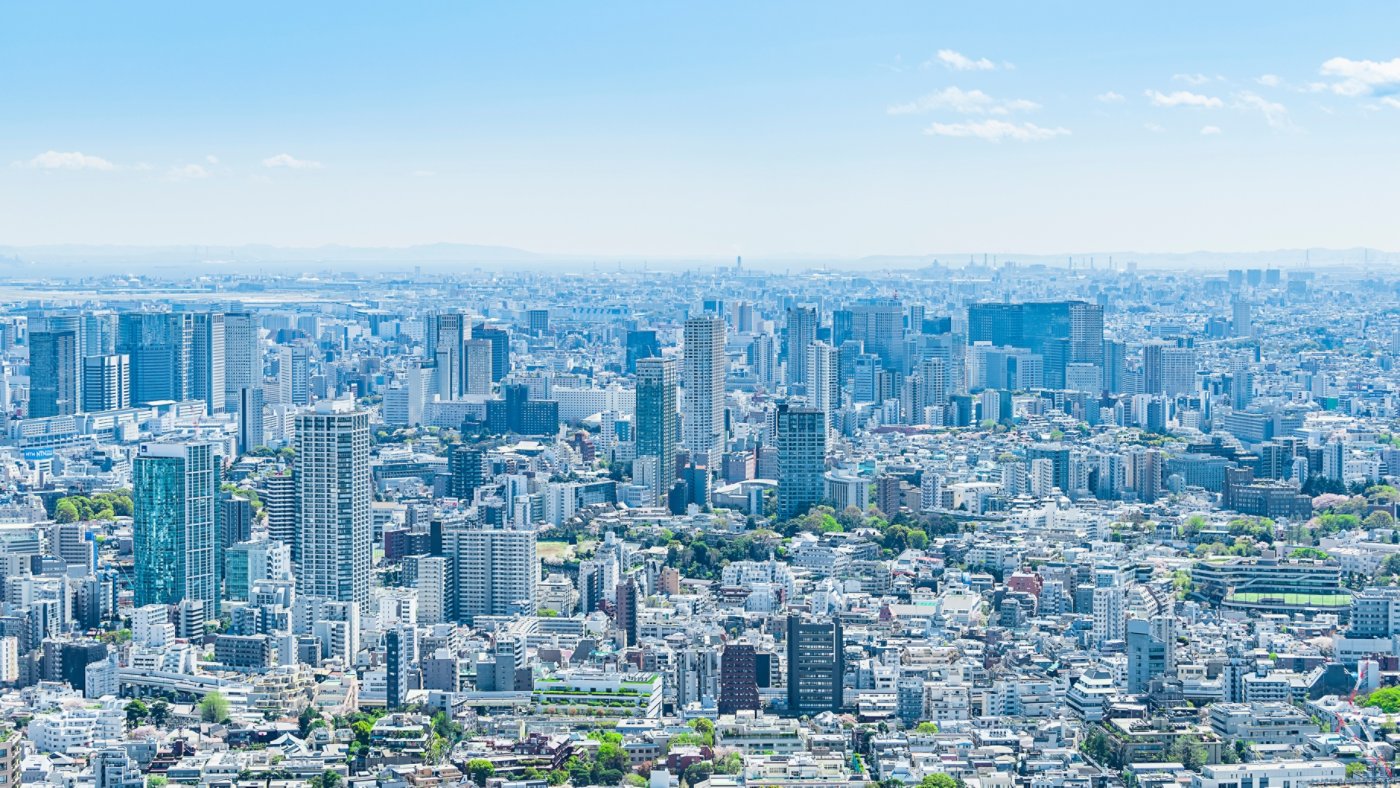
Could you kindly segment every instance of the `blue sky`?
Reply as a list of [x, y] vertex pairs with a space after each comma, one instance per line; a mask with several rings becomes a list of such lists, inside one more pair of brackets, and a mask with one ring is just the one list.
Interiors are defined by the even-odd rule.
[[0, 243], [402, 245], [443, 241], [509, 245], [543, 252], [627, 257], [915, 254], [928, 252], [1217, 251], [1363, 245], [1400, 250], [1394, 186], [1400, 177], [1400, 3], [764, 3], [54, 3], [0, 5]]

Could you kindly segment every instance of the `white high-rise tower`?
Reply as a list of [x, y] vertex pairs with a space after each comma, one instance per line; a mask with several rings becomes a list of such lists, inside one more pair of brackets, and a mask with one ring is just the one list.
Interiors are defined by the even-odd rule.
[[712, 473], [717, 470], [726, 444], [724, 417], [724, 401], [727, 370], [727, 358], [725, 353], [726, 323], [717, 315], [704, 315], [688, 319], [684, 324], [683, 341], [683, 411], [682, 442], [691, 453], [693, 462], [706, 465]]
[[369, 413], [354, 409], [352, 400], [319, 401], [313, 411], [296, 415], [294, 473], [296, 493], [297, 539], [299, 544], [297, 575], [299, 593], [363, 605], [368, 603], [372, 552], [371, 487], [369, 456]]

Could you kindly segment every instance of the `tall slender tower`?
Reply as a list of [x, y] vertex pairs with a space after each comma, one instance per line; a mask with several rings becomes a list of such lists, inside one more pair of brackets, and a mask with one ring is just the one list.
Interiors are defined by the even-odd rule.
[[172, 605], [188, 600], [203, 603], [206, 621], [218, 614], [215, 519], [215, 495], [218, 476], [212, 444], [198, 443], [143, 443], [133, 464], [133, 543], [135, 571], [135, 605], [160, 604]]
[[225, 412], [225, 372], [225, 315], [217, 312], [198, 313], [193, 316], [193, 335], [191, 368], [192, 376], [191, 397], [205, 401], [207, 415]]
[[726, 324], [717, 315], [704, 315], [688, 319], [684, 324], [683, 339], [684, 387], [682, 439], [696, 464], [705, 464], [712, 473], [717, 469], [726, 443], [724, 416], [724, 400], [727, 372], [727, 358], [725, 352]]
[[460, 313], [440, 313], [432, 316], [429, 322], [429, 346], [438, 370], [439, 393], [444, 400], [459, 399], [466, 390], [466, 342], [472, 338], [472, 327], [468, 317]]
[[261, 388], [263, 381], [263, 361], [259, 338], [259, 327], [256, 319], [250, 312], [224, 314], [224, 371], [223, 375], [224, 389], [224, 403], [227, 410], [235, 411], [240, 408], [242, 400], [240, 393], [243, 389]]
[[636, 362], [637, 377], [635, 430], [636, 428], [636, 457], [654, 458], [656, 467], [652, 481], [658, 502], [663, 500], [675, 477], [676, 451], [678, 442], [679, 422], [677, 411], [678, 364], [674, 357], [639, 358]]
[[301, 594], [360, 604], [362, 611], [369, 598], [372, 528], [370, 506], [371, 486], [369, 460], [369, 417], [366, 411], [355, 410], [351, 400], [319, 401], [314, 410], [296, 416], [294, 473], [297, 505], [298, 590]]
[[818, 317], [815, 307], [798, 307], [788, 309], [786, 319], [786, 346], [787, 372], [786, 381], [788, 385], [806, 385], [808, 378], [808, 346], [816, 340]]

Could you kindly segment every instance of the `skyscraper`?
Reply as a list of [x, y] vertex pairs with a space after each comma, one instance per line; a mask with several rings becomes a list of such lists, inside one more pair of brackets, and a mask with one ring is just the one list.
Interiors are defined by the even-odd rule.
[[110, 354], [84, 357], [82, 409], [86, 412], [99, 412], [127, 408], [131, 405], [130, 382], [130, 363], [127, 355]]
[[445, 530], [444, 535], [444, 549], [453, 564], [457, 619], [469, 624], [479, 615], [533, 614], [537, 609], [539, 574], [539, 565], [535, 531], [472, 526]]
[[873, 299], [867, 302], [851, 305], [852, 323], [851, 337], [864, 343], [865, 351], [879, 356], [885, 369], [905, 371], [907, 355], [903, 338], [903, 306], [897, 299]]
[[133, 543], [135, 574], [134, 585], [135, 605], [159, 604], [172, 605], [188, 600], [202, 603], [206, 620], [218, 615], [215, 517], [215, 495], [217, 487], [217, 466], [212, 444], [196, 443], [143, 443], [133, 464]]
[[227, 409], [234, 410], [240, 407], [241, 400], [239, 392], [246, 388], [261, 389], [263, 381], [263, 362], [259, 336], [259, 327], [256, 318], [251, 313], [241, 312], [224, 314], [224, 401]]
[[119, 315], [117, 351], [130, 357], [132, 402], [138, 404], [164, 400], [183, 401], [191, 398], [192, 385], [191, 364], [194, 336], [192, 315], [185, 313], [132, 312]]
[[787, 369], [786, 382], [790, 385], [805, 385], [807, 381], [807, 363], [808, 357], [807, 348], [816, 338], [818, 317], [815, 308], [798, 306], [787, 309], [786, 336], [786, 351]]
[[296, 406], [308, 404], [310, 396], [309, 387], [309, 357], [307, 348], [299, 343], [281, 347], [278, 372], [279, 404], [286, 406]]
[[469, 503], [474, 499], [475, 490], [484, 482], [484, 454], [480, 448], [459, 444], [448, 449], [448, 468], [450, 476], [449, 491], [450, 495]]
[[806, 621], [799, 614], [788, 615], [787, 640], [787, 716], [812, 716], [827, 711], [839, 712], [843, 706], [844, 672], [844, 636], [839, 618], [828, 621]]
[[808, 379], [806, 390], [807, 400], [811, 407], [822, 412], [828, 430], [833, 422], [833, 413], [840, 407], [839, 362], [839, 355], [836, 349], [821, 340], [809, 344], [807, 369]]
[[241, 452], [248, 452], [264, 444], [264, 394], [261, 386], [241, 388], [238, 393], [238, 447]]
[[653, 486], [657, 501], [663, 500], [675, 477], [676, 452], [679, 435], [679, 418], [677, 412], [678, 365], [675, 358], [648, 357], [637, 360], [636, 409], [634, 423], [636, 431], [636, 456], [654, 458], [656, 465]]
[[827, 428], [824, 413], [813, 408], [797, 408], [784, 405], [777, 412], [777, 437], [779, 468], [778, 491], [778, 520], [788, 520], [802, 515], [822, 500], [824, 493], [825, 456]]
[[476, 325], [473, 329], [472, 338], [490, 342], [492, 349], [492, 382], [501, 382], [510, 371], [511, 366], [510, 359], [509, 334], [506, 329], [481, 323]]
[[683, 337], [684, 393], [682, 439], [697, 465], [705, 465], [712, 473], [718, 468], [726, 443], [726, 433], [724, 417], [724, 402], [727, 372], [727, 358], [725, 353], [726, 325], [722, 319], [713, 314], [689, 318], [684, 325]]
[[270, 538], [288, 545], [291, 551], [293, 562], [299, 562], [301, 546], [298, 539], [297, 525], [298, 521], [297, 492], [296, 480], [292, 474], [272, 474], [263, 478], [261, 485], [261, 496], [266, 512], [266, 522]]
[[370, 506], [371, 485], [369, 461], [369, 414], [355, 409], [351, 400], [322, 400], [313, 411], [296, 415], [294, 472], [297, 505], [298, 591], [303, 594], [365, 605], [369, 597], [372, 528]]
[[76, 332], [69, 330], [32, 331], [29, 336], [30, 371], [30, 396], [28, 414], [30, 418], [39, 418], [77, 413], [79, 402], [77, 363], [78, 341]]
[[481, 339], [473, 339], [464, 343], [465, 361], [462, 393], [473, 395], [489, 395], [492, 390], [493, 379], [492, 374], [493, 342]]
[[466, 315], [459, 313], [442, 313], [431, 316], [429, 323], [429, 348], [438, 370], [438, 392], [443, 400], [458, 399], [465, 392], [466, 374], [466, 343], [472, 336], [471, 323]]
[[208, 416], [225, 411], [225, 316], [220, 312], [193, 314], [193, 335], [191, 369], [192, 376], [191, 397], [205, 401]]

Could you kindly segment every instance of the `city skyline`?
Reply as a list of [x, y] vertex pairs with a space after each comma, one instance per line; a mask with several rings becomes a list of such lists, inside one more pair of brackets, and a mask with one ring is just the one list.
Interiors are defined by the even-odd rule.
[[1384, 186], [1400, 172], [1390, 150], [1400, 116], [1400, 52], [1389, 36], [1400, 9], [1375, 3], [1277, 10], [1261, 3], [1148, 10], [1096, 3], [1065, 11], [1025, 3], [958, 9], [896, 3], [875, 17], [833, 3], [653, 7], [631, 3], [595, 9], [431, 5], [383, 10], [311, 4], [233, 15], [163, 4], [136, 9], [13, 6], [0, 26], [0, 98], [7, 108], [7, 136], [0, 144], [0, 244], [402, 246], [448, 242], [520, 248], [548, 256], [851, 259], [883, 255], [1092, 253], [1095, 249], [1167, 252], [1369, 247], [1400, 250]]

